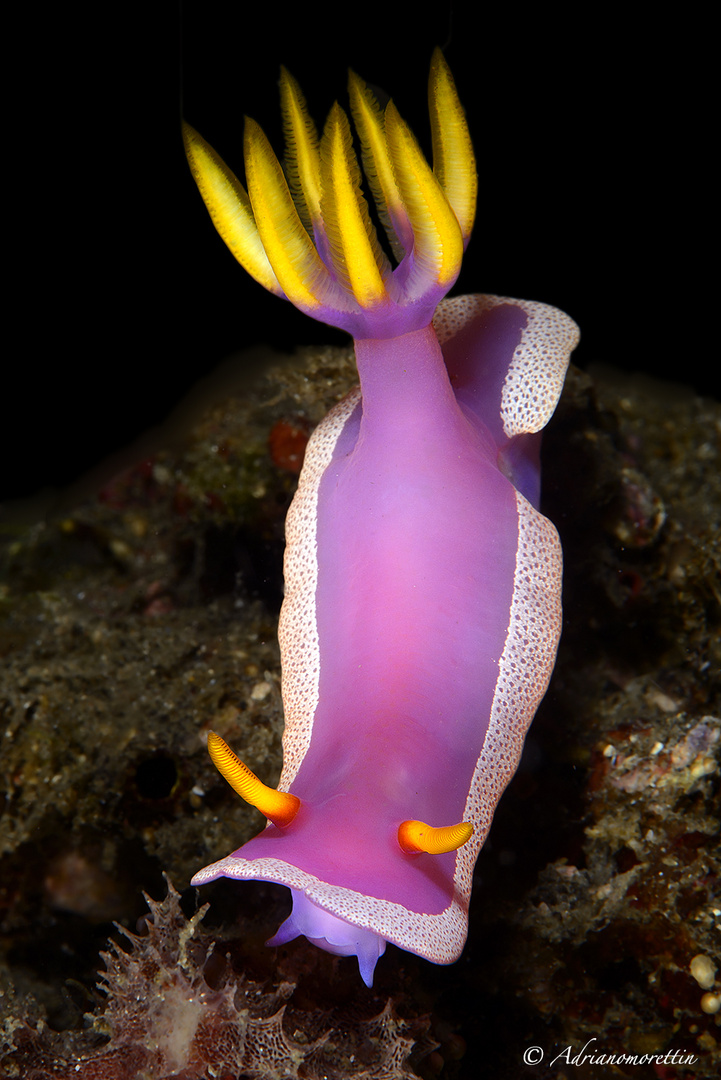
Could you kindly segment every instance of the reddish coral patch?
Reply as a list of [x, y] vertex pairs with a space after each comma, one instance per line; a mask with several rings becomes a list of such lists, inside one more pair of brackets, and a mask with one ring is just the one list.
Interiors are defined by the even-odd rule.
[[296, 474], [300, 473], [309, 436], [307, 426], [303, 421], [293, 422], [285, 420], [279, 420], [272, 428], [269, 437], [269, 447], [272, 460], [276, 466]]

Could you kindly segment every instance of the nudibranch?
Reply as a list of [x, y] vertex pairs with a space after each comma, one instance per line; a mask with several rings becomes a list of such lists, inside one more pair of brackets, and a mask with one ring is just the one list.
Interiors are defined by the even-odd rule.
[[456, 280], [475, 216], [476, 170], [469, 132], [449, 69], [438, 50], [431, 63], [429, 91], [433, 157], [432, 170], [392, 101], [382, 111], [362, 79], [350, 74], [350, 101], [366, 178], [395, 261], [380, 244], [365, 200], [348, 117], [335, 103], [319, 140], [297, 83], [283, 70], [280, 85], [287, 155], [283, 169], [258, 125], [246, 119], [244, 148], [247, 192], [211, 147], [191, 127], [184, 127], [188, 160], [211, 217], [234, 256], [259, 283], [317, 319], [352, 333], [361, 385], [334, 408], [311, 436], [298, 488], [286, 520], [285, 595], [279, 623], [285, 720], [283, 766], [277, 792], [263, 784], [216, 734], [207, 740], [212, 759], [230, 785], [269, 819], [264, 831], [231, 855], [199, 871], [192, 880], [197, 886], [221, 877], [274, 881], [292, 889], [293, 912], [268, 944], [279, 945], [301, 935], [332, 953], [357, 956], [362, 977], [368, 986], [387, 941], [442, 965], [456, 961], [465, 943], [473, 869], [499, 799], [517, 766], [525, 735], [548, 684], [561, 628], [561, 549], [555, 528], [539, 511], [539, 433], [555, 409], [578, 332], [570, 317], [542, 304], [483, 295], [441, 301]]

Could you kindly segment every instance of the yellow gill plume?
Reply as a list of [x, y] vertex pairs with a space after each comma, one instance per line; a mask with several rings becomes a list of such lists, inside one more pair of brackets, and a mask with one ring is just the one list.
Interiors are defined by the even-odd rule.
[[470, 134], [462, 105], [458, 96], [453, 77], [440, 49], [436, 48], [432, 57], [429, 80], [429, 110], [431, 122], [433, 154], [433, 170], [458, 220], [465, 247], [469, 240], [475, 217], [478, 185], [475, 159]]

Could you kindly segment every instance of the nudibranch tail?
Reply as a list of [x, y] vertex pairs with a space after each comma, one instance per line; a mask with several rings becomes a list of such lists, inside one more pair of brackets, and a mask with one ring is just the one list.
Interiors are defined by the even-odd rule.
[[442, 854], [457, 850], [468, 842], [473, 834], [473, 826], [468, 822], [461, 822], [456, 825], [441, 827], [433, 827], [417, 820], [408, 820], [401, 823], [398, 830], [398, 841], [402, 850], [409, 854], [427, 853], [432, 854]]
[[300, 800], [294, 795], [268, 787], [239, 759], [221, 737], [212, 731], [208, 733], [208, 751], [214, 764], [223, 777], [230, 785], [245, 801], [254, 806], [278, 828], [289, 826], [300, 808]]
[[186, 150], [193, 174], [216, 227], [238, 261], [265, 287], [289, 300], [312, 317], [350, 331], [356, 338], [388, 339], [428, 326], [436, 307], [456, 279], [474, 219], [477, 179], [471, 140], [453, 80], [439, 49], [432, 60], [429, 88], [434, 167], [428, 165], [414, 137], [391, 101], [383, 113], [361, 79], [351, 74], [349, 86], [352, 112], [362, 145], [362, 157], [369, 185], [398, 263], [394, 270], [382, 249], [369, 215], [347, 117], [338, 104], [333, 105], [320, 143], [297, 82], [283, 69], [280, 84], [286, 141], [286, 174], [257, 123], [247, 119], [244, 144], [247, 193], [232, 172], [191, 127], [184, 128]]

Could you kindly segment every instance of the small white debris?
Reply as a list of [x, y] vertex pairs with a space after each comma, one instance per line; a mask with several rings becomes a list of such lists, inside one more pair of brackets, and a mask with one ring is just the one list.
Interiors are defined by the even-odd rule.
[[717, 967], [709, 957], [703, 954], [698, 954], [690, 961], [689, 968], [691, 974], [701, 988], [707, 990], [711, 989], [714, 985], [715, 977]]
[[266, 680], [255, 684], [250, 693], [251, 700], [259, 702], [264, 700], [271, 693], [272, 687]]

